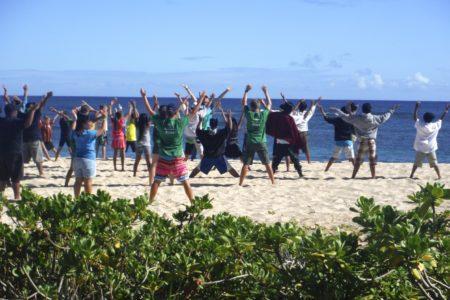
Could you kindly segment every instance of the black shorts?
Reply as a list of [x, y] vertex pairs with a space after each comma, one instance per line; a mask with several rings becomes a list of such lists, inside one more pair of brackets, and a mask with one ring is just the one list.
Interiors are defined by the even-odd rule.
[[59, 146], [58, 144], [59, 148], [61, 148], [66, 144], [69, 148], [70, 146], [70, 138], [68, 137], [62, 136], [60, 137]]
[[13, 183], [19, 182], [23, 176], [23, 160], [22, 153], [18, 154], [0, 155], [0, 182], [7, 182], [11, 181]]
[[185, 155], [189, 156], [196, 151], [195, 144], [187, 143], [185, 145]]
[[51, 141], [47, 142], [44, 142], [45, 148], [48, 150], [53, 150], [55, 148], [54, 145]]
[[126, 146], [125, 153], [126, 151], [127, 153], [129, 146], [134, 154], [136, 151], [136, 141], [126, 141]]

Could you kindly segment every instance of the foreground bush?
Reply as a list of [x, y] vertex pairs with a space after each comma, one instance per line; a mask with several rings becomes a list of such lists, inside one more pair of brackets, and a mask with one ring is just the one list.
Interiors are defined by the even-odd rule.
[[118, 199], [113, 201], [107, 193], [99, 191], [96, 195], [82, 195], [78, 200], [62, 194], [44, 198], [25, 190], [19, 203], [11, 204], [4, 200], [8, 215], [14, 222], [13, 226], [0, 223], [0, 296], [4, 298], [25, 298], [29, 297], [70, 299], [127, 298], [233, 298], [352, 299], [408, 299], [415, 298], [444, 299], [449, 295], [450, 239], [448, 232], [449, 212], [436, 213], [436, 207], [450, 197], [450, 191], [439, 184], [425, 186], [409, 198], [416, 203], [416, 208], [405, 213], [390, 206], [377, 206], [372, 199], [361, 197], [357, 202], [355, 222], [360, 225], [360, 232], [350, 233], [338, 231], [332, 235], [321, 230], [307, 231], [292, 223], [268, 225], [256, 223], [245, 217], [236, 217], [223, 213], [210, 217], [201, 216], [201, 212], [212, 207], [209, 196], [196, 199], [194, 204], [175, 214], [174, 221], [166, 219], [147, 209], [148, 200], [142, 196], [133, 200]]

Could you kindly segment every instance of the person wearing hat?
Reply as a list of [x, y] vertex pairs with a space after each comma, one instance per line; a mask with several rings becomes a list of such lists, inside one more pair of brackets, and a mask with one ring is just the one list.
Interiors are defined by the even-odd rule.
[[346, 122], [352, 124], [355, 128], [356, 133], [360, 141], [358, 151], [356, 157], [352, 175], [353, 180], [355, 178], [363, 161], [365, 156], [369, 156], [370, 169], [372, 178], [376, 178], [376, 166], [377, 162], [376, 143], [377, 134], [379, 126], [387, 122], [394, 112], [398, 109], [399, 105], [395, 105], [386, 113], [379, 115], [372, 114], [372, 107], [370, 103], [364, 103], [362, 106], [362, 114], [355, 114], [351, 108], [351, 103], [347, 103], [347, 108], [345, 113], [336, 107], [330, 108], [334, 111]]
[[26, 116], [23, 118], [18, 118], [18, 108], [12, 103], [7, 104], [4, 109], [5, 117], [0, 117], [0, 193], [4, 192], [7, 185], [11, 184], [13, 191], [15, 200], [20, 200], [20, 182], [23, 176], [23, 158], [22, 154], [23, 148], [23, 131], [31, 126], [35, 117], [35, 112], [42, 106], [42, 101], [36, 105], [29, 106]]
[[[346, 158], [354, 165], [355, 161], [354, 147], [353, 138], [355, 131], [354, 127], [349, 123], [345, 122], [342, 118], [338, 117], [331, 117], [326, 114], [322, 105], [318, 105], [319, 109], [325, 121], [330, 124], [334, 125], [334, 135], [335, 145], [333, 153], [329, 160], [325, 169], [325, 172], [327, 172], [335, 161], [339, 160], [339, 158], [342, 152], [344, 153]], [[357, 106], [355, 104], [351, 103], [350, 107], [352, 112], [354, 112], [357, 110]], [[341, 108], [341, 112], [347, 113], [347, 107], [345, 106]]]
[[163, 109], [161, 105], [158, 115], [152, 108], [149, 103], [145, 89], [142, 88], [140, 92], [146, 108], [150, 115], [150, 119], [153, 123], [158, 133], [158, 159], [155, 177], [150, 190], [150, 202], [154, 201], [161, 183], [171, 176], [183, 185], [186, 195], [192, 203], [194, 196], [189, 181], [188, 170], [183, 151], [183, 133], [185, 128], [189, 122], [188, 116], [179, 117], [179, 112], [180, 108], [176, 109], [172, 103]]
[[436, 151], [438, 150], [437, 136], [442, 126], [442, 123], [448, 112], [450, 107], [450, 104], [447, 104], [444, 111], [438, 121], [434, 121], [435, 115], [430, 112], [425, 112], [423, 116], [423, 122], [419, 118], [418, 111], [420, 106], [420, 102], [417, 102], [415, 106], [413, 117], [415, 122], [416, 134], [414, 145], [414, 149], [416, 153], [415, 161], [411, 173], [410, 178], [413, 178], [417, 168], [421, 167], [424, 159], [427, 158], [430, 167], [434, 168], [440, 180], [441, 176], [437, 161]]

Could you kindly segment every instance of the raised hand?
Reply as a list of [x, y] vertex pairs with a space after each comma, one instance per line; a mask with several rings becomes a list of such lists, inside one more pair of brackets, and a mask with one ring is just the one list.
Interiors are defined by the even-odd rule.
[[227, 91], [231, 91], [232, 89], [232, 87], [227, 87], [226, 89]]
[[252, 85], [251, 84], [247, 84], [246, 87], [245, 92], [247, 93], [252, 89]]
[[23, 89], [25, 92], [28, 91], [28, 86], [26, 83], [23, 87]]
[[140, 93], [142, 97], [146, 97], [147, 95], [147, 93], [145, 89], [143, 88], [141, 88], [140, 91]]
[[263, 85], [261, 88], [264, 93], [267, 93], [268, 91], [268, 90], [267, 86]]
[[419, 101], [417, 101], [416, 104], [417, 107], [421, 105], [421, 102]]
[[397, 110], [400, 106], [399, 104], [395, 104], [392, 108], [393, 110]]

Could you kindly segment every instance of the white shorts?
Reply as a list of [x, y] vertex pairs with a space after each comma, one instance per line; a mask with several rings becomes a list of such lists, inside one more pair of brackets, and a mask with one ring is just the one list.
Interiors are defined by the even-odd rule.
[[346, 153], [345, 154], [346, 159], [354, 159], [355, 157], [354, 150], [352, 145], [344, 146], [338, 146], [336, 145], [333, 152], [332, 157], [334, 160], [338, 160], [339, 159], [342, 152]]

